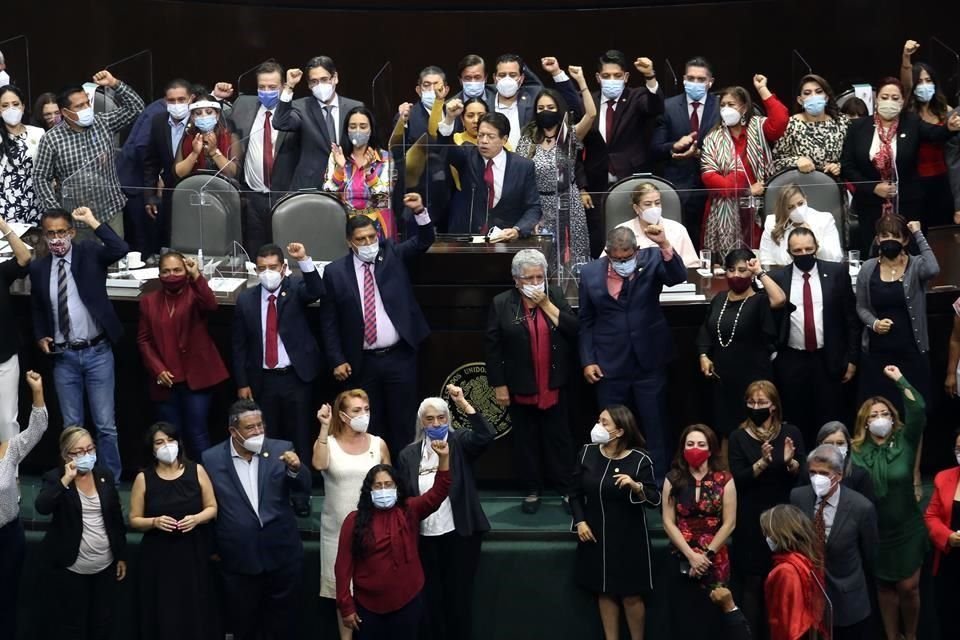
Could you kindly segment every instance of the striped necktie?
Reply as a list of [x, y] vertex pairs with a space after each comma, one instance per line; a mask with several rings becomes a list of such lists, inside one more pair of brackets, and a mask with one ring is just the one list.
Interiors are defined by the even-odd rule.
[[377, 337], [376, 307], [375, 298], [375, 285], [370, 263], [363, 263], [363, 307], [364, 329], [364, 341], [371, 347], [376, 343]]
[[66, 259], [60, 258], [58, 264], [58, 268], [57, 272], [58, 280], [58, 321], [60, 330], [65, 342], [70, 342], [71, 327], [68, 304], [66, 265]]

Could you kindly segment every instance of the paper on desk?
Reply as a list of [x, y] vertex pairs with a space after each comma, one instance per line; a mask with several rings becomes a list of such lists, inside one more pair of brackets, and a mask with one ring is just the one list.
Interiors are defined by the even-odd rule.
[[153, 267], [151, 268], [147, 268], [132, 270], [128, 272], [133, 278], [141, 282], [159, 278], [159, 267]]
[[662, 289], [662, 293], [678, 294], [685, 293], [696, 293], [696, 286], [694, 283], [686, 282], [671, 286], [664, 286]]
[[246, 285], [247, 279], [243, 278], [224, 278], [216, 277], [208, 279], [208, 284], [211, 290], [217, 293], [230, 293], [237, 290], [239, 288]]

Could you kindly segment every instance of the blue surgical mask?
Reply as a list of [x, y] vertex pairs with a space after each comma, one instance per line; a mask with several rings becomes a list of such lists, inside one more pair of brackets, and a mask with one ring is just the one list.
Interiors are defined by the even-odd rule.
[[189, 105], [184, 103], [173, 103], [175, 104], [167, 103], [167, 109], [169, 116], [178, 122], [181, 121], [189, 115]]
[[601, 82], [601, 91], [604, 98], [608, 99], [618, 99], [624, 90], [625, 82], [623, 79], [603, 79]]
[[392, 508], [396, 504], [398, 495], [397, 490], [394, 486], [394, 488], [376, 489], [371, 490], [371, 495], [372, 501], [375, 507], [383, 510]]
[[280, 95], [280, 90], [258, 90], [258, 98], [261, 104], [267, 109], [273, 109], [277, 105]]
[[623, 262], [613, 262], [613, 268], [616, 273], [622, 277], [626, 278], [633, 274], [636, 270], [637, 266], [637, 259], [635, 254], [633, 257]]
[[433, 109], [436, 99], [436, 95], [435, 91], [431, 90], [421, 90], [421, 102], [424, 108], [429, 111]]
[[707, 91], [706, 83], [698, 82], [693, 82], [684, 80], [683, 84], [685, 92], [689, 99], [693, 101], [701, 101], [705, 98]]
[[447, 436], [449, 428], [449, 424], [445, 424], [435, 427], [427, 427], [424, 431], [429, 439], [435, 441], [442, 441]]
[[936, 86], [930, 82], [925, 84], [918, 84], [914, 89], [914, 93], [918, 100], [924, 103], [929, 103], [933, 98], [936, 92]]
[[96, 452], [92, 452], [76, 457], [73, 461], [76, 466], [77, 471], [82, 474], [90, 472], [95, 466], [97, 459]]
[[204, 133], [208, 133], [214, 130], [218, 119], [216, 115], [206, 115], [195, 118], [194, 123], [198, 130]]
[[479, 97], [484, 94], [485, 85], [483, 81], [467, 81], [462, 83], [464, 97], [472, 98]]
[[77, 117], [76, 123], [77, 125], [85, 128], [90, 126], [94, 123], [95, 117], [94, 111], [92, 107], [88, 107], [74, 112]]
[[807, 115], [814, 117], [818, 117], [824, 113], [827, 102], [826, 96], [814, 95], [803, 101], [803, 108]]

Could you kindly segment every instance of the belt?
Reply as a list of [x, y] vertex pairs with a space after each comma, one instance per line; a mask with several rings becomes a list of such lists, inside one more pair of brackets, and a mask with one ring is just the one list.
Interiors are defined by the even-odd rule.
[[268, 369], [270, 368], [264, 368], [263, 371], [264, 374], [285, 375], [293, 372], [294, 371], [292, 366], [285, 367]]
[[367, 349], [363, 350], [364, 355], [380, 356], [384, 356], [394, 351], [399, 347], [399, 343], [387, 347], [378, 349]]
[[73, 341], [68, 343], [61, 343], [53, 345], [58, 349], [66, 349], [78, 351], [98, 345], [106, 339], [105, 334], [102, 334], [92, 339], [88, 340]]

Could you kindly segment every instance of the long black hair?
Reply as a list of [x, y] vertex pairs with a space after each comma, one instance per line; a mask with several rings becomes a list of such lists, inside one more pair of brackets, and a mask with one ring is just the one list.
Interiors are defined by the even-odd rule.
[[177, 427], [170, 423], [161, 421], [155, 423], [149, 427], [145, 435], [144, 442], [144, 458], [146, 461], [146, 468], [151, 468], [156, 465], [157, 461], [155, 454], [153, 445], [155, 436], [159, 432], [174, 440], [178, 446], [178, 450], [177, 463], [182, 467], [187, 459], [185, 455], [183, 442]]
[[354, 146], [350, 139], [348, 131], [350, 118], [357, 113], [367, 117], [370, 127], [370, 137], [368, 141], [367, 146], [375, 151], [379, 152], [381, 148], [377, 132], [375, 119], [371, 110], [364, 106], [358, 106], [349, 110], [346, 115], [343, 122], [343, 127], [340, 139], [342, 150], [345, 158], [349, 159], [353, 152]]
[[378, 473], [383, 472], [387, 473], [394, 482], [397, 488], [397, 506], [404, 507], [406, 500], [406, 488], [394, 467], [388, 464], [378, 464], [369, 470], [363, 482], [357, 507], [357, 512], [351, 548], [354, 558], [361, 558], [366, 554], [368, 540], [372, 537], [372, 521], [376, 508], [373, 503], [371, 493], [374, 480]]
[[[562, 133], [562, 118], [568, 113], [568, 105], [560, 93], [553, 89], [549, 88], [543, 88], [536, 96], [534, 100], [534, 114], [540, 99], [546, 97], [552, 99], [556, 105], [556, 109], [561, 117], [560, 131], [557, 133]], [[532, 158], [535, 153], [536, 147], [544, 141], [545, 137], [545, 132], [537, 123], [535, 118], [522, 128], [521, 135], [528, 137], [533, 141], [534, 145], [532, 146], [528, 155]], [[557, 143], [558, 145], [562, 142], [558, 137]]]
[[[930, 112], [936, 116], [941, 122], [946, 119], [949, 108], [949, 104], [939, 84], [937, 75], [933, 67], [928, 64], [922, 62], [918, 62], [913, 65], [912, 72], [912, 86], [914, 90], [919, 84], [922, 71], [926, 71], [936, 88], [935, 94], [928, 104]], [[916, 96], [912, 89], [907, 99], [907, 108], [912, 111], [919, 112], [922, 104]]]
[[[16, 140], [9, 134], [4, 126], [2, 132], [2, 147], [3, 153], [11, 164], [15, 163], [17, 146]], [[24, 115], [22, 120], [22, 124], [26, 124], [26, 104], [24, 96], [20, 89], [11, 84], [0, 87], [0, 97], [9, 92], [17, 96], [24, 111]]]
[[29, 123], [45, 130], [49, 130], [51, 127], [47, 125], [43, 117], [43, 109], [48, 104], [57, 104], [57, 95], [51, 92], [45, 92], [40, 95], [34, 103], [33, 110]]
[[671, 464], [671, 468], [666, 477], [671, 485], [671, 493], [669, 498], [677, 500], [686, 487], [690, 485], [693, 479], [689, 466], [684, 456], [687, 437], [694, 432], [704, 433], [711, 456], [708, 460], [708, 470], [713, 471], [719, 471], [726, 470], [721, 455], [721, 449], [717, 435], [711, 428], [704, 424], [692, 424], [685, 428], [679, 439], [679, 446]]

